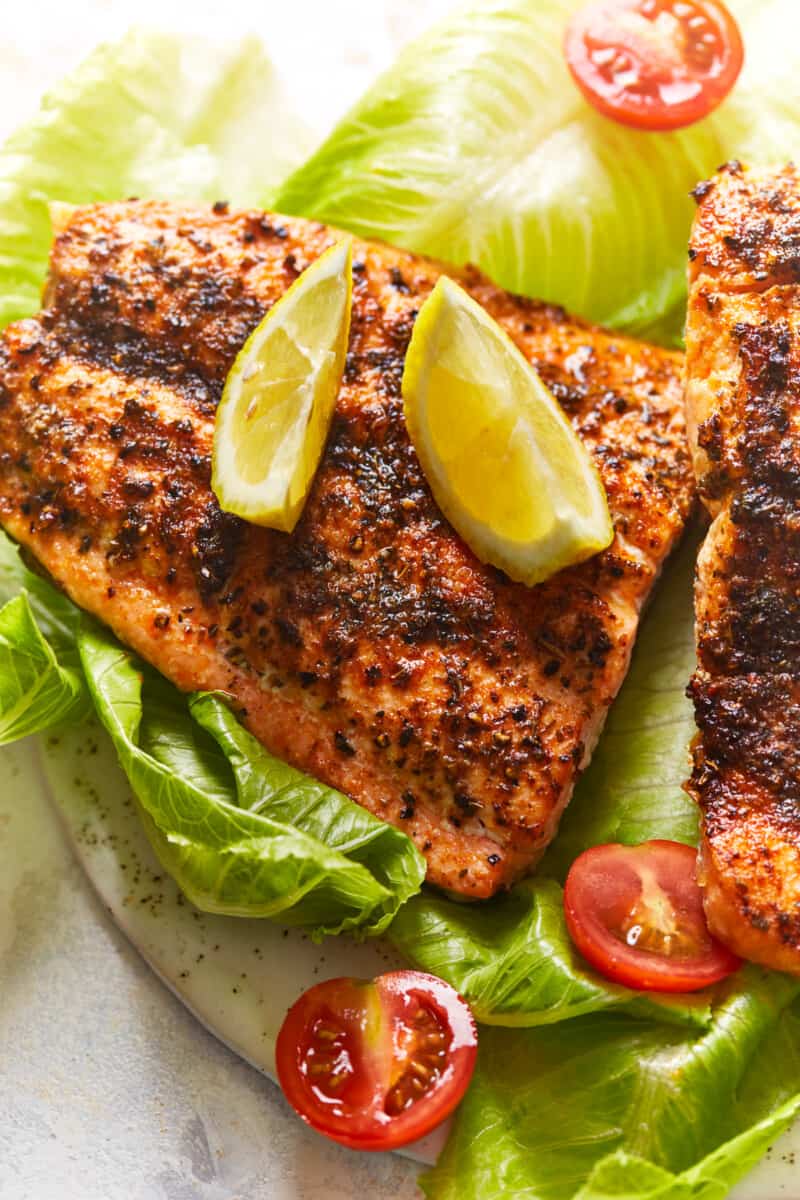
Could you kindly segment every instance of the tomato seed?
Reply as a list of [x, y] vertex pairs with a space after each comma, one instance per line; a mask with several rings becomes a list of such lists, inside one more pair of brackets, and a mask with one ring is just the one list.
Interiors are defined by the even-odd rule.
[[602, 67], [610, 65], [616, 56], [616, 50], [610, 48], [599, 48], [593, 51], [591, 56], [593, 61], [597, 66]]

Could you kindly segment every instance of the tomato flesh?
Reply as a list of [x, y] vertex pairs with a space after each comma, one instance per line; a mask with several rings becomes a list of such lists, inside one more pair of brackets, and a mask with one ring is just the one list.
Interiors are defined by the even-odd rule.
[[289, 1011], [277, 1038], [276, 1053], [278, 1077], [287, 1099], [308, 1124], [332, 1139], [355, 1149], [390, 1150], [419, 1139], [443, 1121], [458, 1104], [472, 1076], [477, 1049], [477, 1032], [469, 1007], [451, 986], [432, 976], [411, 970], [388, 973], [370, 981], [341, 978], [326, 981], [306, 991]]
[[690, 124], [709, 114], [733, 88], [745, 57], [740, 32], [733, 17], [719, 0], [596, 0], [579, 10], [572, 18], [565, 34], [564, 49], [569, 69], [587, 100], [602, 114], [624, 124], [648, 130], [670, 130]]
[[740, 960], [710, 934], [704, 916], [701, 891], [696, 876], [696, 851], [680, 843], [657, 840], [634, 846], [611, 844], [592, 848], [575, 859], [565, 883], [564, 902], [567, 927], [577, 948], [593, 967], [610, 980], [638, 990], [688, 993], [714, 984], [740, 967]]

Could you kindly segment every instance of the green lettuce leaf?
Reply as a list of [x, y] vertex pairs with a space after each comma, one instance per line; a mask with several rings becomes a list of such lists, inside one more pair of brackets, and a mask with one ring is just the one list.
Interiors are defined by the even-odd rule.
[[310, 145], [308, 136], [285, 102], [279, 81], [258, 40], [253, 37], [236, 43], [213, 45], [204, 40], [135, 31], [120, 41], [97, 49], [82, 66], [45, 97], [39, 114], [10, 138], [0, 153], [0, 326], [37, 311], [51, 243], [50, 202], [85, 203], [138, 196], [195, 201], [229, 199], [242, 204], [268, 202], [290, 165], [299, 162]]
[[606, 1200], [720, 1200], [800, 1110], [800, 1012], [793, 1002], [800, 984], [751, 967], [719, 998], [710, 1027], [699, 1033], [614, 1014], [597, 1014], [540, 1030], [483, 1029], [476, 1077], [459, 1111], [451, 1137], [435, 1168], [422, 1179], [423, 1190], [436, 1200]]
[[33, 616], [41, 633], [53, 649], [62, 665], [79, 667], [76, 639], [81, 620], [80, 612], [63, 593], [59, 592], [48, 579], [30, 570], [23, 561], [18, 546], [0, 530], [0, 604], [6, 604], [24, 591]]
[[42, 634], [36, 622], [27, 593], [22, 592], [0, 609], [0, 746], [57, 725], [80, 721], [88, 713], [88, 699], [81, 672], [68, 665], [60, 665], [53, 649]]
[[365, 809], [270, 756], [215, 696], [199, 695], [189, 701], [163, 679], [140, 664], [108, 633], [88, 623], [78, 636], [81, 661], [98, 717], [111, 738], [138, 802], [144, 826], [159, 859], [190, 900], [202, 910], [236, 916], [279, 918], [285, 925], [306, 924], [328, 934], [358, 928], [365, 934], [379, 934], [424, 879], [424, 861], [405, 834], [371, 816]]
[[304, 774], [268, 753], [261, 743], [248, 733], [219, 697], [201, 693], [190, 700], [190, 711], [196, 722], [212, 735], [221, 748], [234, 773], [239, 807], [286, 825], [295, 825], [327, 847], [364, 866], [387, 891], [386, 900], [375, 915], [372, 931], [377, 932], [387, 925], [404, 900], [418, 892], [425, 873], [425, 862], [406, 835], [394, 827], [374, 817], [360, 805], [351, 801], [335, 790]]
[[456, 263], [476, 262], [497, 282], [514, 291], [560, 304], [601, 323], [674, 340], [681, 330], [686, 289], [686, 249], [693, 206], [688, 192], [727, 158], [746, 155], [764, 161], [789, 157], [800, 148], [800, 22], [794, 0], [730, 0], [741, 21], [747, 48], [747, 63], [734, 96], [714, 116], [677, 133], [655, 135], [629, 129], [601, 117], [583, 99], [566, 69], [561, 44], [565, 22], [579, 0], [486, 0], [456, 14], [409, 46], [280, 190], [275, 203], [282, 210], [319, 219]]
[[629, 991], [614, 985], [593, 972], [575, 950], [565, 926], [562, 888], [555, 880], [537, 877], [517, 885], [508, 895], [478, 906], [461, 905], [428, 893], [412, 898], [399, 912], [389, 931], [390, 939], [411, 963], [449, 981], [469, 1002], [476, 1019], [481, 1023], [505, 1026], [536, 1026], [569, 1020], [585, 1014], [614, 1009], [676, 1023], [703, 1026], [711, 1020], [710, 999], [704, 994], [664, 998]]

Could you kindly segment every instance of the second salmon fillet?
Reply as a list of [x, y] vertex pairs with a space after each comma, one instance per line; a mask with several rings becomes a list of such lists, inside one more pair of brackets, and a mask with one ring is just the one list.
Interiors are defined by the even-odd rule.
[[348, 359], [329, 442], [301, 521], [292, 535], [256, 528], [221, 512], [209, 485], [214, 412], [231, 362], [252, 329], [303, 269], [336, 239], [333, 231], [318, 224], [252, 211], [193, 209], [152, 202], [129, 202], [76, 209], [54, 243], [44, 311], [6, 330], [0, 350], [0, 522], [74, 599], [183, 690], [225, 690], [250, 730], [275, 754], [344, 792], [412, 837], [427, 859], [429, 881], [470, 898], [486, 898], [531, 868], [550, 840], [627, 669], [640, 609], [688, 515], [693, 487], [682, 418], [681, 356], [598, 331], [547, 306], [508, 295], [473, 270], [450, 271], [506, 330], [554, 391], [596, 461], [608, 494], [617, 537], [607, 552], [530, 590], [477, 561], [437, 510], [406, 433], [400, 391], [403, 362], [416, 314], [444, 267], [383, 245], [355, 241], [353, 317]]
[[687, 403], [700, 495], [714, 519], [698, 560], [696, 600], [698, 667], [691, 686], [699, 729], [689, 790], [702, 808], [701, 874], [710, 928], [741, 956], [800, 975], [800, 465], [800, 176], [793, 165], [780, 170], [751, 171], [734, 162], [698, 191], [700, 203], [691, 240], [690, 293], [687, 332]]

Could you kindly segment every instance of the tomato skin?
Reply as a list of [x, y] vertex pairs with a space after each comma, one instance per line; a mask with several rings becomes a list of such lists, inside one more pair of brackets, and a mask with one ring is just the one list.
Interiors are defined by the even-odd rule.
[[473, 1074], [477, 1051], [477, 1031], [469, 1006], [447, 982], [421, 972], [401, 969], [368, 981], [340, 978], [324, 981], [303, 993], [287, 1013], [276, 1043], [277, 1076], [287, 1099], [306, 1123], [327, 1137], [353, 1149], [381, 1151], [395, 1149], [421, 1138], [447, 1118], [460, 1101]]
[[567, 26], [563, 48], [571, 75], [590, 104], [606, 117], [641, 130], [664, 131], [680, 128], [698, 121], [715, 109], [733, 88], [743, 65], [744, 49], [738, 25], [721, 0], [595, 0], [576, 12]]
[[696, 875], [696, 850], [677, 842], [655, 840], [636, 846], [611, 844], [594, 847], [580, 855], [572, 865], [565, 884], [564, 905], [568, 931], [578, 950], [599, 973], [614, 982], [636, 990], [680, 993], [696, 991], [716, 983], [738, 969], [742, 961], [711, 935], [705, 921], [701, 892]]

